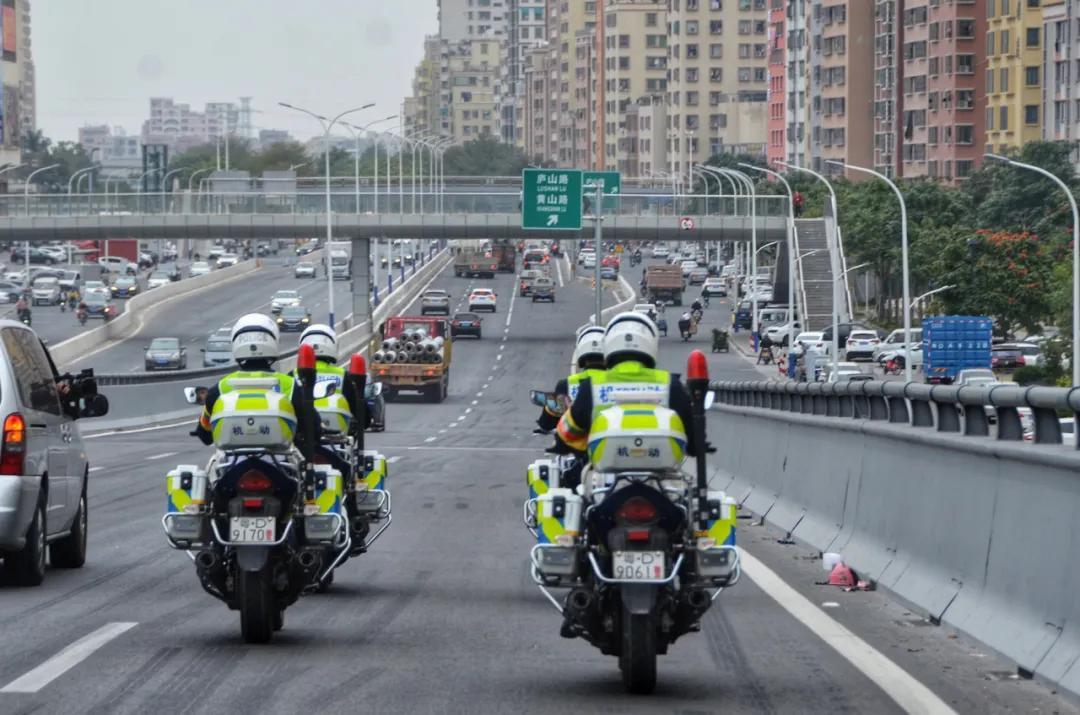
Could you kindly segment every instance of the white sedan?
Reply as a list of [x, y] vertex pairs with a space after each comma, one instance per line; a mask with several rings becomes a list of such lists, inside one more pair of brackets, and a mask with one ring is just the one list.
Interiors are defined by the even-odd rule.
[[234, 266], [239, 262], [239, 258], [237, 254], [231, 253], [223, 253], [217, 257], [217, 267], [222, 268]]
[[297, 306], [301, 305], [301, 297], [298, 291], [292, 290], [279, 290], [273, 296], [270, 303], [272, 312], [276, 314], [280, 312], [285, 307]]
[[656, 258], [667, 258], [669, 255], [669, 250], [666, 246], [660, 245], [656, 245], [651, 250], [651, 257]]
[[474, 289], [469, 296], [469, 311], [474, 312], [481, 310], [487, 310], [491, 312], [496, 312], [497, 296], [492, 289]]
[[189, 272], [191, 277], [195, 277], [209, 274], [211, 270], [210, 264], [202, 260], [191, 264]]

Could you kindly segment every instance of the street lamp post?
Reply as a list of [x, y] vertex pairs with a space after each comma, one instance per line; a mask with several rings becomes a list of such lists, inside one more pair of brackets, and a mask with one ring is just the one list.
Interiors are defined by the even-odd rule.
[[918, 296], [912, 300], [911, 305], [912, 308], [928, 297], [950, 290], [956, 287], [955, 285], [948, 285], [929, 291]]
[[[32, 183], [34, 176], [45, 171], [59, 167], [60, 163], [56, 163], [40, 168], [30, 173], [24, 185], [24, 206], [25, 214], [29, 216], [29, 189]], [[28, 263], [26, 267], [30, 267]], [[27, 248], [29, 245], [27, 242]]]
[[776, 179], [784, 186], [789, 199], [788, 242], [788, 296], [791, 313], [789, 323], [793, 328], [797, 315], [802, 319], [795, 292], [795, 280], [794, 276], [795, 268], [795, 226], [793, 193], [790, 185], [784, 177], [777, 172], [759, 167], [746, 163], [740, 163], [739, 165], [750, 170], [758, 171]]
[[326, 243], [323, 253], [327, 276], [329, 325], [331, 329], [335, 329], [334, 310], [334, 294], [333, 273], [331, 263], [330, 254], [332, 239], [332, 208], [331, 185], [330, 144], [330, 133], [337, 122], [347, 115], [373, 107], [374, 103], [368, 104], [343, 111], [331, 119], [325, 117], [314, 112], [283, 102], [279, 102], [280, 106], [306, 114], [316, 119], [324, 129], [325, 163], [326, 234]]
[[[397, 118], [398, 115], [392, 115], [387, 117], [370, 122], [362, 126], [358, 126], [343, 122], [342, 125], [346, 127], [354, 137], [354, 174], [355, 210], [357, 214], [361, 214], [360, 185], [360, 141], [361, 133], [366, 131], [374, 125]], [[374, 196], [375, 205], [374, 212], [378, 214], [378, 146], [375, 142]]]
[[[832, 345], [833, 351], [832, 357], [833, 373], [838, 369], [839, 355], [838, 327], [834, 322]], [[843, 271], [833, 279], [834, 286], [841, 281], [845, 281], [847, 274], [856, 270], [867, 267], [872, 264], [867, 262], [854, 266]], [[909, 344], [909, 338], [910, 332], [905, 332], [905, 345]], [[910, 374], [908, 374], [905, 381], [910, 382]], [[911, 361], [905, 361], [906, 363]]]
[[[856, 166], [837, 161], [827, 160], [827, 164], [844, 167], [849, 170], [865, 173], [874, 176], [887, 184], [895, 194], [900, 204], [901, 218], [902, 266], [903, 301], [904, 305], [904, 341], [906, 345], [911, 345], [911, 319], [909, 257], [907, 214], [906, 204], [902, 193], [894, 182], [884, 175], [871, 169]], [[905, 381], [912, 382], [912, 370], [911, 361], [905, 361]], [[837, 338], [834, 326], [834, 343]]]
[[1072, 244], [1073, 271], [1072, 310], [1072, 386], [1080, 386], [1080, 212], [1076, 198], [1065, 182], [1052, 173], [1038, 166], [1017, 161], [1003, 156], [986, 153], [984, 157], [1006, 163], [1014, 167], [1035, 172], [1051, 180], [1064, 191], [1072, 210], [1072, 229], [1073, 233]]
[[[753, 183], [745, 173], [739, 171], [712, 166], [708, 167], [740, 182], [750, 197], [751, 219], [751, 253], [750, 258], [751, 270], [756, 292], [757, 270], [757, 232], [756, 209], [756, 191]], [[751, 334], [756, 352], [758, 337], [758, 302], [756, 294], [751, 302], [752, 321]]]

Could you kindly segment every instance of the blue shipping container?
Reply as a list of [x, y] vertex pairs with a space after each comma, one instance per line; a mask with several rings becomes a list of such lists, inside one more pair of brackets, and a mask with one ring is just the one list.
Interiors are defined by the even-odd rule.
[[923, 368], [928, 383], [952, 383], [960, 370], [976, 368], [991, 368], [992, 321], [988, 318], [979, 316], [936, 316], [923, 319], [924, 362]]

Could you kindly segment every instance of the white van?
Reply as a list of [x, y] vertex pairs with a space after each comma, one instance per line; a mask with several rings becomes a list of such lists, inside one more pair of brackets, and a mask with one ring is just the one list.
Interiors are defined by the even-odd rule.
[[[874, 348], [873, 357], [874, 362], [879, 362], [882, 355], [886, 353], [904, 349], [904, 329], [898, 329], [893, 331], [881, 342]], [[919, 346], [922, 342], [922, 327], [911, 327], [911, 333], [912, 343]]]

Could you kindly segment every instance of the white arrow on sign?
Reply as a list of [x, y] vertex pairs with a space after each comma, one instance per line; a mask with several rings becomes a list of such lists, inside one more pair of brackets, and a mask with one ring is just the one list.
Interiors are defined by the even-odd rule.
[[558, 215], [549, 215], [547, 222], [547, 226], [551, 227], [558, 224]]

